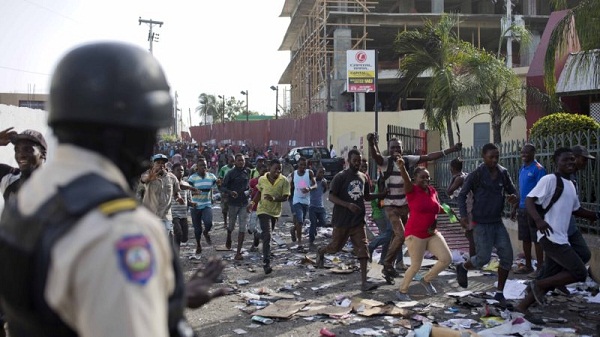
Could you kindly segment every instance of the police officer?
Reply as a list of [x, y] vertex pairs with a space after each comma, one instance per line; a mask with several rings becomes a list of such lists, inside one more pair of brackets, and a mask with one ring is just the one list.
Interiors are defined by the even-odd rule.
[[48, 122], [59, 142], [53, 161], [35, 172], [5, 208], [0, 223], [0, 298], [5, 311], [11, 336], [190, 336], [192, 332], [183, 319], [184, 295], [186, 290], [193, 292], [189, 306], [197, 307], [222, 292], [209, 293], [208, 288], [223, 268], [221, 262], [211, 261], [204, 272], [198, 271], [185, 289], [180, 271], [160, 221], [131, 197], [131, 185], [147, 167], [158, 129], [171, 124], [172, 101], [166, 79], [160, 66], [149, 53], [136, 47], [119, 43], [104, 42], [81, 46], [68, 53], [59, 63], [52, 78]]

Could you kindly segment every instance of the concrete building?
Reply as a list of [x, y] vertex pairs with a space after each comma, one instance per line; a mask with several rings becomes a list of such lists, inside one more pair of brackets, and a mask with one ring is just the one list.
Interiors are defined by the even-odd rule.
[[[495, 52], [501, 44], [501, 54], [507, 55], [506, 43], [499, 43], [503, 29], [502, 21], [507, 15], [506, 4], [507, 0], [301, 0], [285, 0], [281, 14], [282, 18], [290, 16], [291, 20], [279, 50], [290, 51], [290, 62], [281, 77], [279, 83], [291, 85], [291, 111], [294, 118], [316, 112], [374, 111], [375, 93], [347, 93], [346, 88], [346, 51], [354, 49], [378, 50], [378, 96], [382, 111], [396, 111], [417, 110], [422, 108], [424, 94], [417, 89], [407, 97], [400, 92], [401, 80], [398, 72], [399, 60], [392, 46], [398, 32], [422, 27], [426, 20], [436, 21], [445, 13], [455, 13], [459, 21], [456, 34], [462, 39], [480, 48]], [[511, 43], [512, 67], [519, 68], [521, 76], [526, 73], [550, 14], [550, 6], [546, 0], [521, 0], [512, 2], [511, 16], [514, 23], [522, 24], [532, 32], [532, 44], [522, 48], [518, 42]], [[514, 138], [524, 138], [526, 134], [522, 133]], [[490, 129], [480, 128], [490, 134]], [[486, 135], [477, 135], [481, 140]]]
[[49, 96], [46, 94], [22, 93], [0, 93], [0, 104], [10, 105], [20, 107], [25, 107], [33, 109], [44, 110], [46, 109]]

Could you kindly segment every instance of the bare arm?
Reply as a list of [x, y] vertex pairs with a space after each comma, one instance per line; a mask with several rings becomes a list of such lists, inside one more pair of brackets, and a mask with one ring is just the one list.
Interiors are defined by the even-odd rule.
[[369, 133], [368, 135], [367, 133], [367, 138], [369, 146], [369, 151], [371, 155], [371, 157], [375, 160], [378, 165], [383, 165], [384, 159], [379, 150], [377, 141], [375, 136], [373, 133]]
[[403, 180], [405, 194], [411, 193], [413, 189], [414, 186], [410, 178], [405, 166], [405, 162], [401, 156], [397, 158], [397, 164], [399, 167], [400, 172], [402, 176]]
[[453, 146], [447, 149], [440, 151], [433, 152], [426, 155], [421, 155], [418, 163], [437, 160], [445, 156], [450, 153], [459, 152], [461, 151], [462, 147], [462, 143], [458, 142], [460, 143], [457, 143]]
[[447, 191], [446, 191], [449, 196], [453, 194], [454, 192], [455, 191], [463, 185], [464, 181], [464, 177], [462, 176], [457, 176], [454, 180], [450, 186], [448, 186]]

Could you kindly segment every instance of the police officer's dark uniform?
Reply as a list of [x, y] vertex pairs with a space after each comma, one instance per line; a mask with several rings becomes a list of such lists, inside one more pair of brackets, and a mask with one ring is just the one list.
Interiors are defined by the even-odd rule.
[[172, 102], [167, 82], [159, 65], [149, 53], [136, 47], [117, 43], [95, 43], [74, 49], [60, 60], [51, 82], [49, 122], [59, 142], [53, 161], [36, 171], [22, 187], [17, 197], [6, 205], [0, 225], [0, 298], [5, 311], [11, 336], [176, 336], [191, 332], [181, 320], [184, 303], [181, 275], [160, 221], [131, 197], [130, 183], [139, 177], [152, 153], [157, 130], [171, 123]]

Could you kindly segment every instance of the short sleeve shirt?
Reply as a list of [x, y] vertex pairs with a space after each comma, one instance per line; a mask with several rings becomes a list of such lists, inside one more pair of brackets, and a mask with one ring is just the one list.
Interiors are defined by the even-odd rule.
[[[145, 189], [146, 191], [144, 195], [143, 204], [151, 210], [156, 215], [161, 219], [166, 220], [172, 220], [171, 209], [171, 202], [175, 194], [179, 193], [180, 189], [179, 181], [176, 176], [169, 172], [167, 174], [154, 180], [145, 183]], [[148, 175], [147, 171], [144, 175]]]
[[[563, 180], [564, 188], [562, 194], [544, 216], [544, 220], [549, 224], [553, 231], [546, 237], [551, 241], [557, 244], [569, 244], [568, 237], [568, 230], [571, 218], [572, 212], [580, 208], [579, 200], [573, 183], [568, 179], [560, 178]], [[552, 174], [542, 177], [538, 183], [529, 193], [526, 197], [533, 197], [537, 198], [536, 203], [546, 208], [550, 202], [554, 193], [556, 186], [556, 175]], [[539, 239], [545, 235], [538, 231], [537, 236]]]
[[407, 194], [407, 199], [410, 210], [410, 214], [405, 229], [405, 237], [412, 235], [422, 239], [432, 236], [428, 233], [428, 229], [437, 218], [440, 208], [437, 196], [437, 191], [432, 186], [428, 186], [429, 190], [429, 194], [418, 186], [414, 186], [411, 192]]
[[520, 195], [519, 208], [524, 209], [525, 207], [525, 200], [529, 192], [534, 188], [537, 183], [542, 177], [546, 175], [546, 171], [544, 167], [538, 162], [535, 159], [533, 162], [526, 166], [521, 167], [519, 174], [519, 189]]
[[[387, 179], [386, 184], [389, 190], [388, 194], [384, 200], [384, 206], [402, 206], [407, 204], [406, 197], [404, 191], [404, 181], [401, 175], [399, 168], [395, 162], [393, 165], [393, 169], [389, 178]], [[417, 165], [421, 157], [417, 155], [406, 155], [402, 157], [405, 162], [407, 167], [413, 167]], [[383, 164], [378, 167], [383, 172], [387, 172], [388, 162], [390, 158], [389, 156], [384, 158]]]
[[202, 177], [197, 173], [195, 173], [188, 178], [188, 182], [195, 188], [199, 190], [192, 193], [192, 200], [196, 205], [195, 209], [203, 209], [212, 206], [212, 189], [216, 184], [216, 177], [211, 172], [206, 172], [204, 177]]
[[265, 195], [270, 195], [274, 198], [279, 198], [290, 194], [290, 184], [286, 177], [280, 174], [276, 180], [272, 184], [267, 177], [271, 174], [267, 172], [265, 175], [260, 177], [258, 181], [257, 187], [261, 194], [261, 199], [257, 207], [257, 215], [266, 214], [277, 218], [281, 216], [282, 206], [282, 202], [275, 202], [266, 200]]
[[360, 171], [355, 173], [348, 168], [335, 176], [332, 181], [331, 185], [330, 194], [339, 198], [343, 201], [352, 203], [356, 205], [360, 208], [360, 212], [355, 214], [348, 209], [340, 205], [335, 204], [333, 209], [332, 222], [333, 226], [338, 227], [353, 227], [365, 224], [365, 215], [366, 213], [364, 201], [364, 197], [369, 188], [366, 175]]

